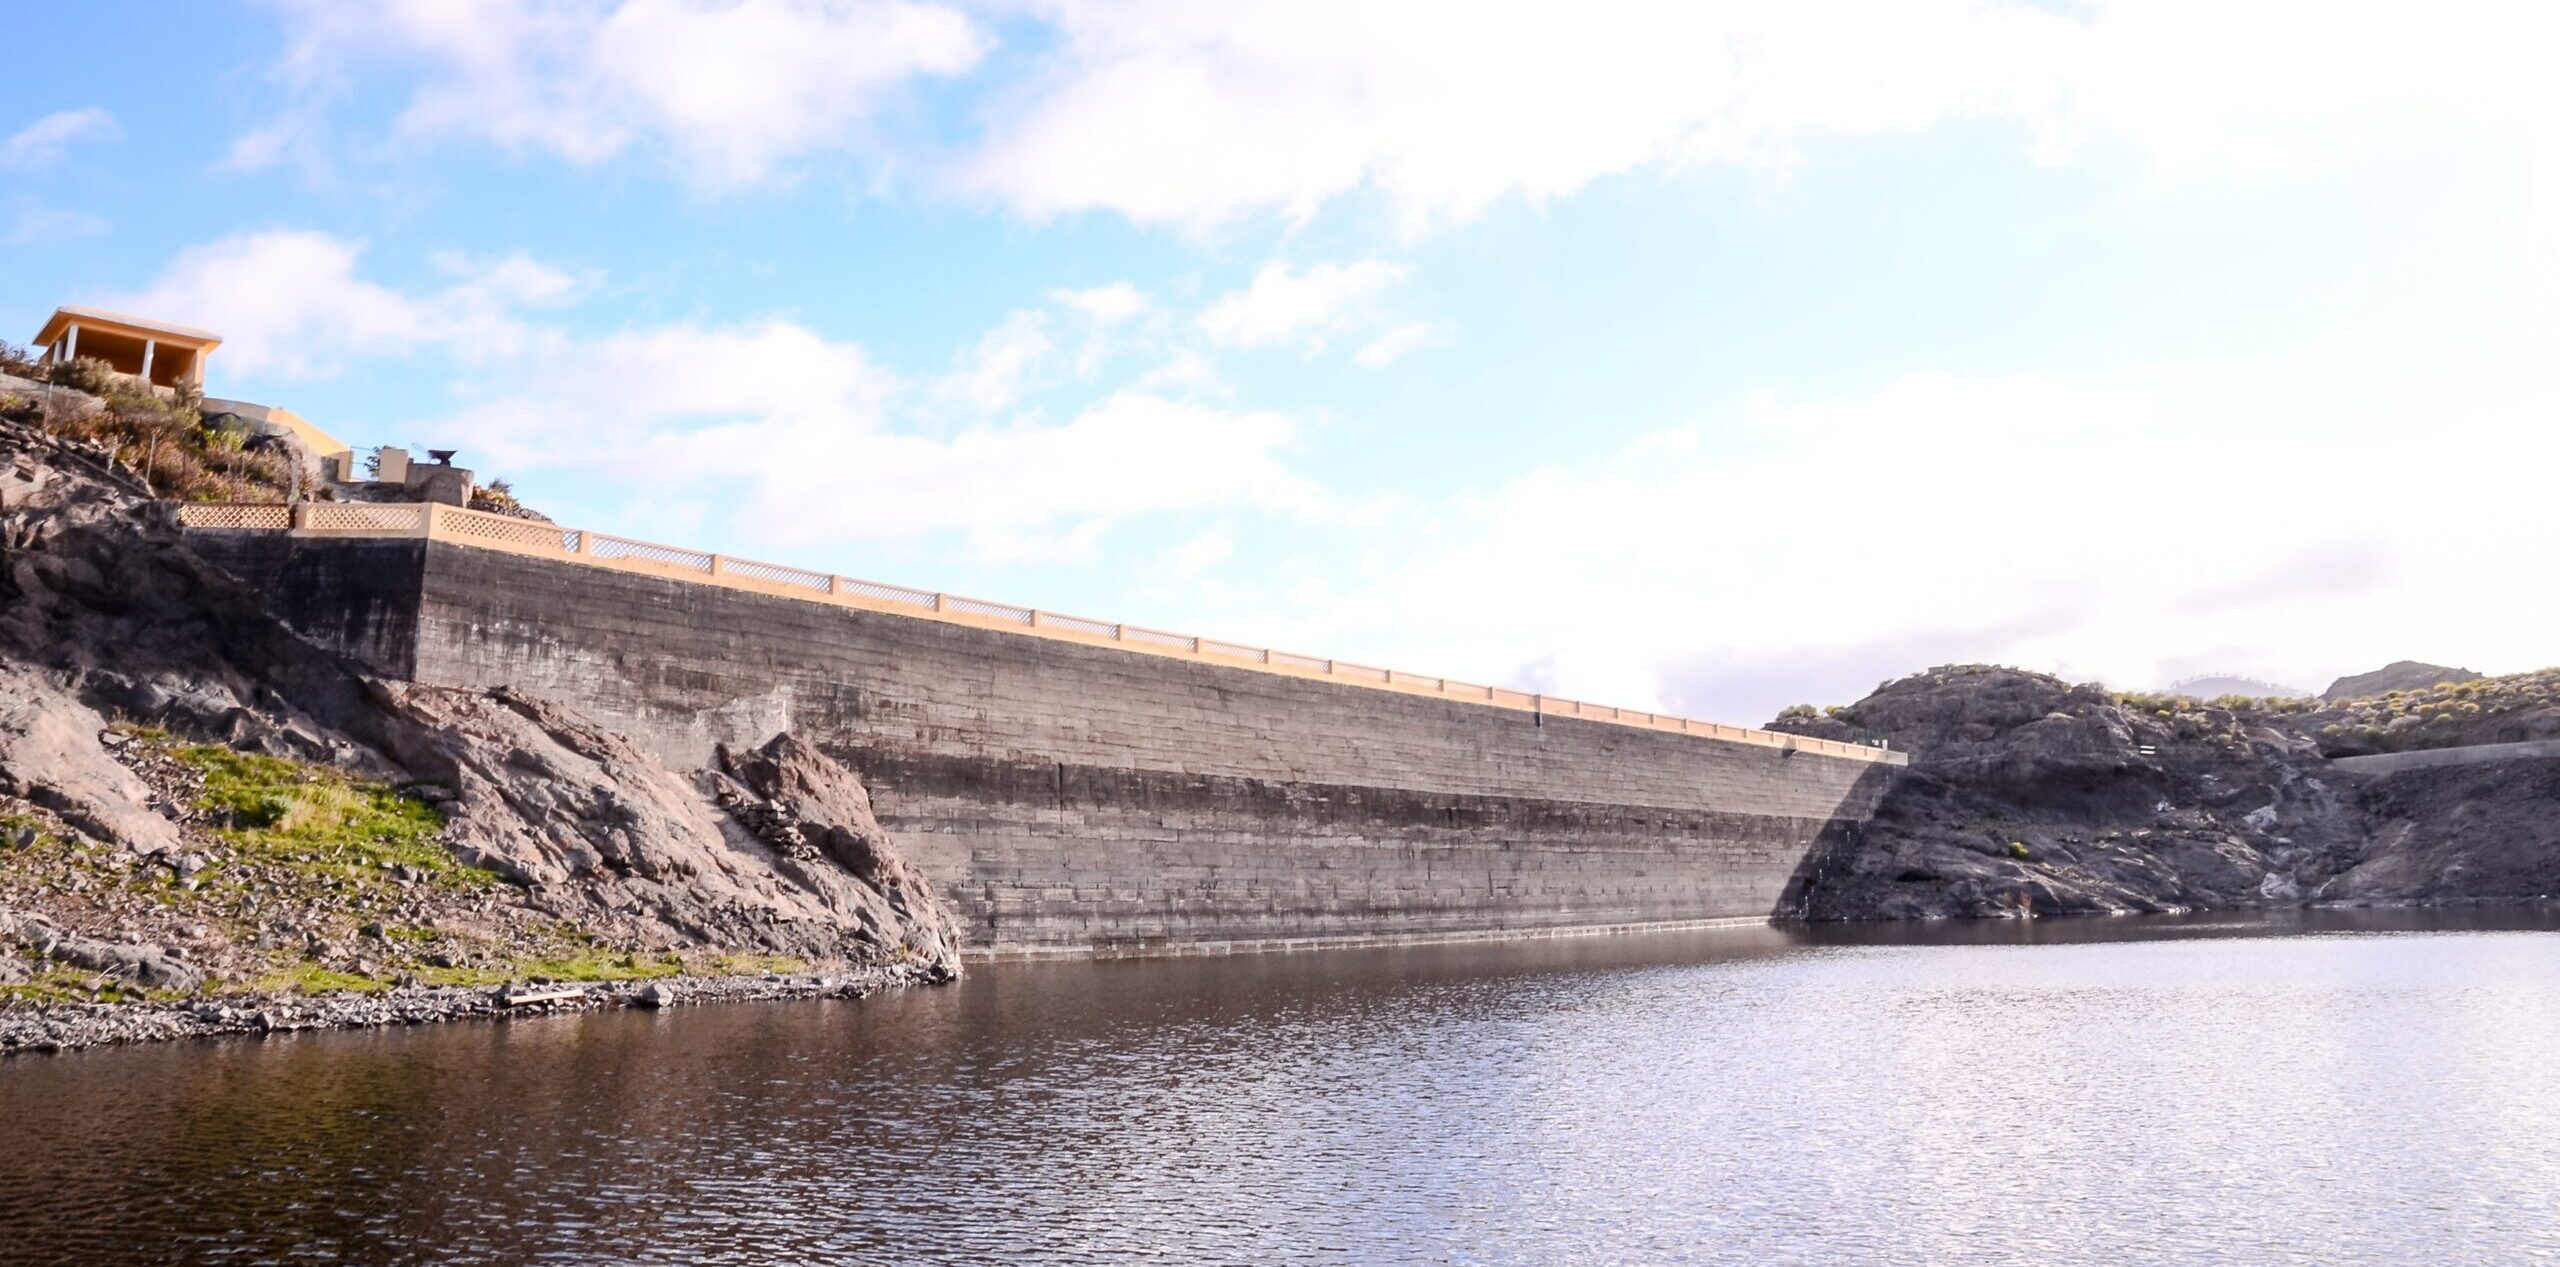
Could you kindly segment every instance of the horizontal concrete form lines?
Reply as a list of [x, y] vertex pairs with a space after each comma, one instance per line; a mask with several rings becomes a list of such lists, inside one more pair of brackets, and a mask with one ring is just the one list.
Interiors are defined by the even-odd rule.
[[1867, 815], [1898, 768], [1883, 762], [1514, 709], [1187, 657], [1131, 656], [1123, 648], [838, 605], [445, 541], [224, 530], [192, 535], [206, 555], [257, 585], [294, 626], [392, 676], [460, 690], [505, 687], [556, 700], [618, 730], [680, 769], [710, 764], [721, 745], [754, 746], [785, 730], [817, 744], [863, 777], [884, 827], [955, 907], [973, 956], [1183, 953], [1521, 936], [1767, 918], [1787, 907], [1818, 844]]
[[1908, 756], [1876, 748], [1617, 707], [1278, 650], [796, 568], [437, 504], [310, 503], [294, 506], [260, 503], [198, 503], [179, 506], [180, 521], [189, 528], [212, 531], [288, 532], [314, 537], [415, 537], [663, 576], [684, 581], [922, 619], [996, 629], [1011, 634], [1082, 642], [1150, 656], [1202, 660], [1282, 675], [1316, 677], [1374, 689], [1419, 694], [1488, 706], [1901, 765]]

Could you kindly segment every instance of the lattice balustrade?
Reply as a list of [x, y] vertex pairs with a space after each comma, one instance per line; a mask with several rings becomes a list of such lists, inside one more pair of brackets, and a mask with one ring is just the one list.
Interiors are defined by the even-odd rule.
[[179, 520], [183, 527], [204, 529], [283, 530], [291, 528], [292, 507], [280, 504], [199, 503], [180, 505]]
[[604, 560], [642, 562], [706, 574], [712, 571], [714, 555], [706, 553], [589, 532], [586, 543], [588, 556]]
[[574, 550], [577, 533], [549, 523], [478, 512], [446, 510], [437, 516], [438, 535], [458, 541], [500, 543], [508, 546], [533, 549], [548, 553]]
[[930, 610], [936, 606], [937, 595], [930, 591], [846, 577], [837, 577], [837, 593], [870, 600], [912, 606]]
[[720, 566], [724, 574], [823, 593], [830, 589], [830, 578], [827, 574], [762, 562], [723, 558]]
[[1037, 621], [1042, 627], [1064, 629], [1109, 638], [1118, 636], [1120, 626], [1114, 623], [1047, 611], [1041, 611]]
[[1266, 662], [1269, 653], [1262, 648], [1205, 638], [1200, 638], [1197, 643], [1201, 652], [1255, 662]]
[[1327, 659], [1274, 650], [1268, 653], [1268, 662], [1316, 672], [1325, 672], [1330, 670], [1332, 662]]
[[1137, 626], [1123, 626], [1122, 641], [1160, 646], [1186, 650], [1196, 650], [1198, 640], [1191, 636]]
[[334, 503], [306, 504], [304, 526], [311, 530], [348, 533], [377, 532], [393, 535], [415, 535], [423, 530], [429, 507], [418, 504]]
[[1034, 620], [1031, 609], [992, 601], [948, 595], [942, 595], [941, 609], [947, 612], [957, 612], [1020, 624], [1029, 625]]

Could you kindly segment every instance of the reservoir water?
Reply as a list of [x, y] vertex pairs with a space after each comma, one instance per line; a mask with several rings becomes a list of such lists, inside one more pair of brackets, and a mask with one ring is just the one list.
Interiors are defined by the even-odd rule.
[[0, 1262], [881, 1263], [2514, 1263], [2560, 1260], [2560, 921], [2512, 914], [2024, 923], [1927, 930], [1751, 930], [1298, 955], [985, 967], [958, 986], [843, 1002], [724, 1006], [104, 1050], [0, 1061]]

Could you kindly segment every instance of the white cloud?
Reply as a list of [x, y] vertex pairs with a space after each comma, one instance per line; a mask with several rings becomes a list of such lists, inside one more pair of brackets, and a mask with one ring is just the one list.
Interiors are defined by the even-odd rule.
[[112, 140], [121, 134], [112, 113], [97, 106], [52, 113], [33, 121], [0, 142], [0, 169], [28, 170], [60, 162], [72, 145], [82, 142]]
[[[762, 181], [792, 159], [854, 146], [879, 110], [911, 79], [954, 74], [973, 66], [987, 48], [986, 36], [957, 8], [915, 0], [559, 0], [374, 0], [370, 3], [295, 0], [298, 33], [289, 71], [312, 93], [336, 92], [350, 62], [386, 57], [420, 62], [424, 70], [400, 118], [401, 130], [417, 136], [473, 136], [518, 151], [544, 151], [583, 165], [609, 159], [645, 140], [662, 145], [687, 183], [720, 190]], [[231, 154], [235, 164], [272, 160], [298, 129], [290, 118], [240, 137]]]
[[2482, 543], [2536, 539], [2545, 502], [2536, 474], [2560, 459], [2560, 438], [2529, 422], [2560, 406], [2560, 392], [2530, 375], [2490, 378], [2427, 401], [2426, 453], [2495, 459], [2407, 469], [2386, 456], [2410, 444], [2403, 404], [2368, 399], [2371, 386], [2350, 369], [2251, 366], [2225, 376], [2132, 374], [2103, 380], [1914, 374], [1871, 394], [1828, 399], [1761, 399], [1746, 410], [1480, 488], [1374, 506], [1384, 519], [1310, 543], [1305, 566], [1228, 579], [1247, 588], [1209, 597], [1193, 625], [1281, 645], [1630, 706], [1757, 724], [1790, 702], [1849, 702], [1883, 679], [1952, 660], [1988, 660], [2144, 688], [2210, 668], [2308, 685], [2406, 656], [2512, 672], [2551, 662], [2560, 599], [2521, 578], [2512, 555]]
[[1089, 551], [1109, 526], [1140, 516], [1249, 507], [1288, 511], [1320, 504], [1322, 495], [1284, 463], [1296, 426], [1278, 413], [1226, 411], [1133, 391], [1114, 394], [1061, 423], [970, 427], [946, 434], [928, 434], [903, 421], [907, 386], [850, 344], [834, 342], [791, 322], [727, 327], [666, 326], [559, 344], [480, 400], [418, 427], [467, 445], [493, 469], [527, 473], [572, 469], [594, 472], [625, 487], [725, 502], [730, 531], [753, 547], [801, 558], [814, 548], [956, 536], [982, 558], [1069, 558]]
[[104, 219], [88, 213], [21, 200], [5, 234], [0, 236], [0, 242], [12, 248], [69, 241], [99, 236], [106, 232], [108, 226]]
[[[1135, 386], [1110, 392], [1064, 419], [950, 426], [940, 407], [957, 400], [992, 414], [1007, 409], [1050, 358], [1046, 313], [1019, 310], [958, 358], [959, 372], [920, 386], [878, 365], [860, 348], [783, 319], [717, 325], [670, 323], [589, 335], [534, 318], [535, 310], [576, 300], [589, 283], [524, 257], [431, 256], [439, 281], [408, 290], [365, 275], [361, 245], [315, 231], [283, 231], [230, 237], [181, 252], [148, 288], [112, 300], [117, 306], [212, 329], [227, 339], [214, 371], [284, 378], [327, 377], [379, 360], [433, 352], [469, 370], [453, 378], [454, 404], [423, 407], [398, 424], [403, 436], [463, 447], [479, 470], [516, 477], [566, 472], [629, 492], [643, 531], [662, 532], [667, 514], [719, 520], [734, 540], [789, 557], [840, 544], [956, 537], [983, 559], [1088, 556], [1112, 527], [1141, 516], [1255, 510], [1296, 515], [1324, 506], [1325, 495], [1288, 465], [1298, 425], [1282, 413], [1221, 408]], [[1121, 295], [1102, 303], [1107, 313], [1129, 308]]]
[[410, 295], [357, 275], [362, 244], [314, 231], [273, 231], [232, 236], [182, 252], [148, 287], [107, 300], [115, 307], [212, 330], [225, 338], [214, 365], [216, 375], [302, 379], [331, 376], [358, 358], [402, 355], [433, 345], [476, 356], [501, 350], [528, 338], [516, 310], [566, 297], [576, 285], [567, 275], [520, 256], [482, 262], [450, 257], [439, 262], [455, 280], [440, 291]]
[[1047, 317], [1031, 310], [1016, 310], [958, 358], [958, 366], [937, 384], [937, 395], [959, 407], [981, 414], [996, 414], [1012, 407], [1045, 364], [1053, 358], [1056, 348], [1049, 336]]
[[1155, 328], [1162, 324], [1151, 296], [1126, 280], [1082, 289], [1056, 288], [1048, 292], [1049, 300], [1082, 326], [1082, 336], [1075, 359], [1075, 372], [1082, 377], [1093, 377], [1112, 356], [1132, 348], [1149, 346], [1156, 338]]
[[1447, 341], [1448, 333], [1443, 324], [1427, 321], [1409, 321], [1390, 327], [1362, 347], [1354, 356], [1355, 363], [1366, 368], [1381, 368], [1416, 350], [1439, 345]]
[[1142, 374], [1133, 385], [1139, 391], [1198, 394], [1222, 399], [1232, 393], [1218, 372], [1214, 362], [1203, 352], [1194, 348], [1185, 348], [1174, 352], [1160, 364]]
[[1234, 542], [1223, 532], [1212, 531], [1174, 542], [1160, 553], [1155, 570], [1159, 576], [1179, 582], [1194, 582], [1211, 569], [1224, 562], [1234, 553]]
[[1052, 302], [1081, 314], [1099, 325], [1115, 326], [1145, 314], [1151, 309], [1152, 301], [1144, 291], [1125, 281], [1081, 289], [1055, 288], [1047, 293]]
[[[2062, 160], [2095, 138], [2124, 141], [2171, 167], [2210, 162], [2250, 170], [2324, 161], [2418, 117], [2502, 130], [2547, 128], [2560, 102], [2539, 52], [2560, 41], [2560, 9], [2505, 0], [2446, 0], [2425, 10], [2304, 0], [1735, 0], [1705, 5], [1636, 0], [1400, 0], [975, 0], [849, 0], [285, 0], [296, 33], [283, 72], [304, 100], [234, 141], [227, 163], [252, 168], [311, 150], [317, 106], [390, 69], [408, 72], [398, 126], [412, 135], [467, 137], [586, 164], [645, 149], [700, 189], [736, 189], [851, 156], [872, 178], [921, 170], [934, 188], [992, 200], [1034, 219], [1090, 210], [1200, 230], [1263, 214], [1301, 221], [1358, 190], [1381, 194], [1409, 232], [1469, 218], [1506, 197], [1537, 203], [1646, 166], [1741, 162], [1781, 170], [1819, 140], [1919, 133], [1955, 121], [1992, 122], [2043, 159]], [[996, 60], [1010, 76], [977, 95], [975, 134], [953, 139], [916, 114], [880, 124], [914, 83], [963, 76]], [[1001, 34], [1015, 58], [990, 59]]]
[[1264, 264], [1247, 287], [1221, 295], [1199, 314], [1198, 327], [1217, 345], [1251, 348], [1301, 340], [1320, 347], [1325, 337], [1376, 324], [1378, 299], [1407, 276], [1406, 268], [1373, 258], [1349, 264], [1322, 263], [1299, 272], [1283, 260]]
[[1203, 227], [1270, 212], [1303, 222], [1327, 202], [1364, 187], [1383, 193], [1411, 228], [1470, 217], [1504, 196], [1540, 201], [1651, 163], [1788, 162], [1807, 140], [1917, 132], [1954, 119], [2013, 124], [2044, 158], [2061, 158], [2091, 135], [2125, 137], [2167, 163], [2291, 164], [2362, 142], [2381, 123], [2422, 114], [2496, 127], [2537, 126], [2560, 108], [2540, 54], [2560, 34], [2549, 6], [2465, 0], [2415, 10], [2301, 0], [2097, 0], [2068, 6], [1976, 0], [1772, 0], [1680, 5], [1614, 0], [1489, 5], [1447, 0], [1378, 5], [1359, 0], [1041, 0], [1032, 6], [1057, 36], [1035, 79], [997, 104], [986, 141], [963, 162], [955, 181], [1034, 217], [1103, 208], [1142, 222]]

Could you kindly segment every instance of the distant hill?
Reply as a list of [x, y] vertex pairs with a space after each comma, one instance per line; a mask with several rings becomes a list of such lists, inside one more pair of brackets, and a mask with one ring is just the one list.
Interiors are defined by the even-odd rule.
[[2220, 674], [2191, 677], [2172, 683], [2164, 693], [2208, 700], [2234, 695], [2255, 698], [2309, 698], [2312, 693], [2306, 690], [2239, 675]]
[[2380, 696], [2396, 690], [2418, 690], [2446, 683], [2460, 683], [2478, 680], [2484, 675], [2467, 669], [2404, 660], [2394, 662], [2379, 670], [2338, 678], [2320, 697], [2327, 702]]

